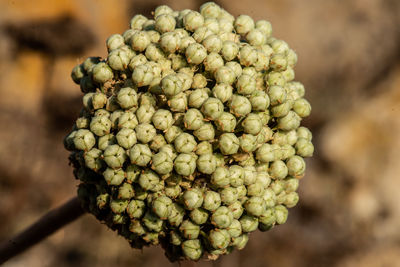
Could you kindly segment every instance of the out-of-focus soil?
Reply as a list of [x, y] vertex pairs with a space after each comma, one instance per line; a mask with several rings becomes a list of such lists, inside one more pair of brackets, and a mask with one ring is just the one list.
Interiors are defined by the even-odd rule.
[[[197, 263], [183, 262], [180, 266], [273, 266], [277, 267], [296, 266], [400, 266], [400, 81], [400, 2], [395, 0], [354, 0], [344, 1], [248, 0], [244, 1], [220, 0], [219, 4], [235, 15], [247, 14], [256, 19], [266, 19], [272, 22], [274, 35], [287, 41], [298, 53], [299, 62], [296, 68], [296, 79], [304, 83], [307, 89], [306, 95], [313, 107], [312, 116], [303, 122], [314, 132], [315, 156], [307, 161], [307, 176], [301, 181], [299, 205], [290, 211], [288, 222], [266, 233], [254, 233], [245, 249], [222, 258], [215, 262], [202, 261]], [[91, 0], [30, 1], [26, 0], [10, 1], [2, 0], [0, 7], [0, 240], [4, 240], [28, 225], [49, 209], [58, 206], [75, 194], [76, 186], [62, 141], [77, 115], [81, 104], [79, 88], [70, 80], [70, 71], [75, 64], [92, 55], [101, 56], [106, 55], [105, 38], [114, 33], [121, 33], [127, 28], [130, 17], [138, 13], [147, 14], [162, 2], [176, 9], [197, 8], [203, 1], [198, 0], [134, 1]], [[94, 266], [178, 266], [167, 261], [159, 247], [147, 248], [142, 251], [132, 250], [126, 242], [89, 215], [85, 215], [29, 251], [8, 262], [5, 266]]]

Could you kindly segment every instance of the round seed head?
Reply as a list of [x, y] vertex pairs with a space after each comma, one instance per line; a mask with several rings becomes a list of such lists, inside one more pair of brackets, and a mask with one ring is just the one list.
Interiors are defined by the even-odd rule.
[[179, 35], [177, 33], [173, 32], [165, 32], [160, 38], [160, 45], [163, 50], [167, 53], [173, 53], [179, 49], [181, 45], [181, 39]]
[[92, 71], [92, 77], [95, 82], [103, 84], [108, 81], [112, 79], [114, 77], [112, 69], [105, 63], [103, 62], [101, 62], [93, 66]]
[[192, 240], [198, 238], [200, 231], [200, 226], [194, 223], [189, 220], [184, 220], [180, 226], [179, 229], [182, 235], [185, 239], [190, 239]]
[[233, 84], [236, 78], [236, 76], [233, 70], [230, 68], [226, 66], [223, 66], [219, 68], [214, 72], [214, 77], [216, 82], [218, 83], [222, 83], [229, 84], [229, 85]]
[[227, 112], [223, 112], [215, 122], [216, 125], [219, 131], [228, 132], [233, 132], [237, 124], [236, 119], [231, 113]]
[[201, 108], [201, 112], [204, 114], [205, 118], [213, 120], [217, 119], [223, 112], [224, 111], [224, 107], [222, 102], [218, 99], [216, 98], [210, 97], [206, 100], [205, 100]]
[[213, 140], [215, 136], [215, 131], [213, 125], [210, 123], [203, 123], [201, 127], [193, 132], [193, 133], [199, 141]]
[[143, 144], [135, 144], [129, 151], [129, 155], [131, 163], [140, 166], [145, 166], [150, 162], [152, 155], [152, 153], [150, 149], [147, 145]]
[[156, 135], [156, 130], [153, 125], [152, 125], [148, 123], [144, 123], [137, 125], [135, 128], [136, 135], [138, 140], [143, 143], [148, 143], [153, 140], [153, 139]]
[[233, 215], [231, 211], [225, 206], [220, 206], [220, 207], [216, 209], [213, 213], [211, 217], [211, 223], [217, 227], [220, 228], [226, 228], [230, 226], [233, 220]]
[[241, 224], [243, 233], [244, 232], [251, 232], [256, 230], [258, 226], [258, 221], [257, 217], [249, 215], [243, 215], [239, 220]]
[[189, 215], [190, 219], [196, 224], [201, 225], [207, 222], [208, 217], [208, 213], [205, 209], [201, 208], [197, 208], [193, 210], [192, 210]]
[[230, 182], [229, 171], [227, 168], [223, 167], [217, 167], [213, 173], [212, 174], [210, 180], [211, 184], [218, 188], [223, 188], [228, 186]]
[[239, 148], [239, 140], [234, 133], [225, 133], [221, 135], [219, 139], [219, 147], [221, 151], [222, 154], [227, 155], [231, 155], [237, 153], [237, 152]]
[[192, 240], [187, 240], [182, 243], [182, 251], [184, 255], [187, 259], [196, 261], [197, 260], [202, 256], [203, 252], [203, 248], [202, 248], [200, 240], [196, 239]]
[[217, 166], [217, 162], [215, 157], [213, 154], [209, 153], [206, 153], [199, 156], [196, 163], [198, 171], [205, 174], [211, 174], [215, 171]]
[[174, 30], [176, 25], [176, 21], [174, 17], [172, 15], [168, 14], [164, 14], [157, 16], [155, 19], [155, 28], [158, 32], [162, 33], [166, 32], [170, 32]]
[[185, 53], [188, 63], [194, 64], [197, 65], [202, 63], [206, 57], [207, 56], [207, 52], [206, 48], [202, 45], [197, 43], [193, 43], [188, 46]]
[[182, 153], [175, 158], [174, 163], [174, 168], [177, 173], [184, 176], [189, 176], [193, 174], [195, 170], [196, 166], [196, 159], [192, 154]]

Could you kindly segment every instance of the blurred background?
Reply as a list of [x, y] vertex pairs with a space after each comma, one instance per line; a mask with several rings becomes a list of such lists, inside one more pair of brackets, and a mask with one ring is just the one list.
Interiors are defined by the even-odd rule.
[[[268, 19], [274, 27], [274, 36], [285, 40], [298, 53], [299, 62], [296, 68], [296, 79], [304, 83], [307, 89], [306, 97], [313, 105], [312, 116], [303, 122], [314, 132], [315, 156], [308, 160], [307, 173], [300, 186], [300, 202], [296, 208], [290, 210], [288, 222], [266, 233], [253, 233], [245, 249], [224, 257], [215, 262], [202, 261], [197, 263], [182, 262], [180, 266], [274, 266], [400, 266], [400, 45], [400, 0], [311, 0], [307, 1], [287, 0], [220, 0], [216, 1], [234, 15], [247, 14], [256, 19]], [[68, 165], [68, 153], [63, 147], [62, 140], [73, 124], [81, 105], [81, 92], [70, 78], [71, 68], [89, 56], [106, 56], [105, 39], [113, 33], [123, 33], [128, 27], [130, 18], [137, 13], [148, 15], [157, 5], [166, 4], [176, 9], [197, 9], [204, 2], [200, 0], [141, 0], [135, 1], [91, 0], [18, 0], [12, 1], [0, 0], [0, 240], [4, 240], [29, 225], [48, 210], [58, 206], [76, 194], [76, 182]], [[3, 266], [94, 266], [179, 266], [168, 262], [159, 247], [134, 250], [121, 238], [96, 221], [92, 215], [85, 215], [27, 252], [8, 262]]]

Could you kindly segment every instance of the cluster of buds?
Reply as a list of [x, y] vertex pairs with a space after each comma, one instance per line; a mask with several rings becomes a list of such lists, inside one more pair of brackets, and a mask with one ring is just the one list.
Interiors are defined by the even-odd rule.
[[301, 83], [294, 81], [294, 67], [297, 61], [296, 53], [283, 41], [272, 37], [271, 23], [264, 20], [255, 21], [247, 15], [234, 17], [215, 3], [209, 2], [201, 6], [199, 12], [190, 10], [175, 11], [165, 5], [155, 8], [153, 20], [137, 14], [130, 22], [130, 28], [122, 34], [114, 34], [107, 39], [108, 58], [90, 57], [72, 70], [72, 79], [80, 86], [83, 93], [83, 108], [72, 130], [64, 140], [65, 148], [71, 151], [70, 159], [75, 175], [80, 181], [78, 195], [87, 210], [127, 239], [134, 248], [161, 244], [172, 261], [184, 259], [197, 260], [203, 256], [212, 259], [245, 247], [250, 233], [256, 230], [266, 231], [277, 225], [285, 223], [289, 209], [297, 204], [299, 180], [304, 176], [306, 165], [303, 158], [312, 156], [314, 148], [311, 142], [312, 134], [307, 128], [300, 126], [301, 119], [310, 114], [311, 106], [304, 98], [305, 90]]

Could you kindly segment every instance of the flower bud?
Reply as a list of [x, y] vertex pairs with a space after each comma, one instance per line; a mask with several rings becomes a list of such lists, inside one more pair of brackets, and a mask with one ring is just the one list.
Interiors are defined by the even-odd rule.
[[199, 109], [203, 104], [209, 97], [207, 92], [208, 91], [203, 88], [201, 89], [197, 89], [192, 92], [189, 96], [188, 105], [191, 107]]
[[138, 140], [143, 143], [148, 143], [153, 140], [153, 139], [156, 135], [156, 130], [153, 125], [147, 123], [144, 123], [137, 125], [135, 128], [136, 135]]
[[197, 208], [193, 210], [192, 210], [189, 215], [190, 219], [195, 223], [199, 225], [206, 223], [208, 218], [208, 212], [205, 210], [201, 208]]
[[229, 173], [228, 169], [224, 167], [217, 167], [213, 173], [212, 174], [210, 180], [211, 184], [219, 188], [222, 188], [228, 186], [230, 182]]
[[224, 111], [224, 107], [222, 103], [219, 99], [211, 97], [204, 102], [201, 108], [201, 112], [204, 114], [205, 118], [213, 120], [217, 119], [222, 113]]
[[185, 114], [183, 119], [185, 127], [186, 128], [190, 130], [196, 130], [200, 128], [204, 123], [204, 119], [202, 113], [197, 109], [191, 108], [193, 109], [189, 109]]
[[180, 48], [181, 43], [181, 39], [177, 33], [173, 32], [169, 32], [162, 34], [162, 35], [160, 39], [160, 45], [163, 50], [167, 53], [173, 53]]
[[257, 114], [251, 113], [242, 121], [242, 125], [245, 133], [256, 135], [260, 132], [262, 128], [262, 124]]
[[205, 174], [211, 174], [216, 170], [217, 164], [216, 159], [214, 155], [210, 153], [209, 154], [207, 153], [208, 154], [203, 154], [198, 157], [197, 162], [196, 161], [198, 171]]
[[102, 84], [110, 80], [114, 77], [112, 70], [106, 63], [102, 62], [97, 64], [96, 63], [92, 69], [93, 80], [98, 83], [100, 83]]
[[256, 196], [252, 196], [245, 202], [244, 207], [246, 210], [247, 214], [255, 216], [260, 216], [266, 208], [264, 200], [260, 197]]
[[311, 111], [311, 106], [309, 102], [306, 99], [302, 98], [300, 99], [298, 99], [294, 102], [293, 107], [294, 112], [296, 112], [301, 118], [306, 117], [310, 115]]
[[152, 155], [150, 148], [147, 145], [143, 144], [135, 144], [129, 151], [129, 155], [131, 163], [140, 166], [145, 166], [150, 162]]
[[182, 92], [183, 88], [183, 84], [181, 79], [175, 74], [170, 74], [162, 79], [161, 82], [161, 87], [164, 94], [171, 97], [178, 94], [178, 93]]
[[227, 112], [223, 112], [218, 118], [215, 122], [216, 126], [217, 126], [218, 130], [225, 132], [233, 132], [237, 124], [236, 119], [231, 113]]
[[231, 211], [226, 207], [225, 206], [221, 206], [215, 210], [212, 214], [211, 219], [211, 223], [217, 227], [220, 228], [226, 228], [230, 226], [233, 220], [233, 215]]
[[201, 127], [193, 132], [194, 136], [196, 136], [197, 139], [201, 141], [211, 140], [214, 139], [215, 135], [215, 131], [213, 125], [210, 123], [203, 123]]
[[288, 215], [288, 210], [282, 205], [278, 205], [273, 209], [275, 209], [275, 213], [276, 223], [281, 224], [285, 223], [287, 219]]
[[187, 240], [182, 243], [182, 251], [185, 256], [187, 259], [196, 261], [197, 260], [202, 256], [203, 250], [201, 245], [200, 240], [196, 239], [192, 240]]
[[301, 118], [298, 114], [293, 111], [289, 111], [289, 112], [286, 116], [278, 118], [278, 124], [277, 126], [279, 129], [288, 131], [293, 130], [298, 128], [300, 124]]
[[246, 97], [234, 94], [230, 103], [230, 112], [236, 116], [237, 117], [245, 116], [251, 112], [251, 104], [249, 100]]
[[142, 25], [148, 20], [145, 16], [138, 14], [133, 17], [130, 22], [130, 28], [134, 30], [142, 30]]
[[176, 227], [180, 225], [182, 223], [185, 212], [184, 208], [180, 205], [178, 203], [174, 202], [170, 207], [171, 208], [169, 218], [168, 216], [168, 221], [171, 225]]
[[200, 228], [199, 225], [195, 224], [189, 220], [184, 220], [180, 226], [179, 229], [181, 233], [184, 238], [193, 240], [194, 239], [198, 238], [200, 232]]
[[174, 30], [176, 25], [176, 23], [175, 19], [172, 15], [168, 14], [164, 14], [157, 16], [155, 19], [155, 28], [158, 32], [162, 33], [166, 32], [170, 32]]
[[73, 141], [75, 149], [81, 150], [88, 151], [94, 146], [96, 141], [94, 136], [93, 133], [86, 129], [80, 129], [74, 133]]
[[188, 46], [185, 53], [188, 63], [195, 64], [197, 65], [202, 63], [206, 57], [207, 56], [207, 52], [206, 48], [202, 45], [197, 43], [193, 43]]
[[238, 199], [237, 190], [236, 188], [232, 187], [228, 187], [224, 188], [219, 191], [221, 198], [222, 202], [226, 205], [229, 205], [233, 203]]
[[243, 233], [244, 232], [251, 232], [256, 230], [258, 226], [258, 221], [257, 217], [256, 217], [249, 215], [243, 215], [239, 220], [241, 224]]
[[141, 52], [145, 50], [150, 43], [151, 41], [149, 36], [147, 32], [145, 31], [138, 31], [134, 33], [130, 39], [130, 44], [133, 50]]
[[188, 153], [192, 152], [195, 148], [197, 144], [193, 136], [188, 133], [181, 133], [180, 135], [175, 138], [174, 143], [175, 148], [177, 152], [182, 153]]
[[175, 158], [174, 163], [174, 168], [177, 173], [184, 176], [189, 176], [193, 174], [195, 170], [196, 166], [196, 159], [193, 155], [185, 153], [181, 153]]
[[250, 31], [250, 30], [254, 29], [255, 25], [254, 21], [253, 20], [250, 16], [245, 15], [241, 15], [237, 17], [234, 23], [235, 29], [238, 34], [244, 35]]
[[229, 85], [233, 84], [236, 78], [236, 76], [233, 70], [230, 68], [226, 66], [221, 66], [223, 67], [219, 67], [214, 73], [215, 81], [218, 83], [222, 83], [229, 84]]
[[269, 172], [272, 178], [275, 179], [284, 179], [288, 174], [288, 168], [284, 162], [280, 160], [275, 160], [270, 166], [270, 168]]

